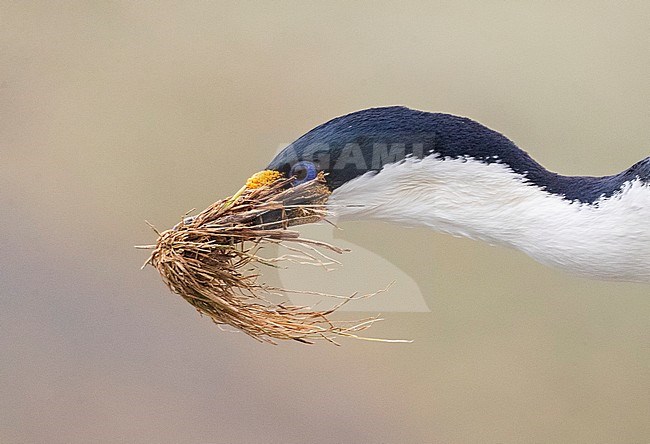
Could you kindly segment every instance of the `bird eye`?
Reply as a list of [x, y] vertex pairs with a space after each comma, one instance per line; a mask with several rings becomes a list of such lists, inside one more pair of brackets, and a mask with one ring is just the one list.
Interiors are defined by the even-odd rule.
[[293, 184], [296, 185], [315, 179], [317, 175], [317, 171], [316, 167], [312, 162], [304, 161], [300, 161], [293, 165], [291, 171], [291, 175], [293, 178]]

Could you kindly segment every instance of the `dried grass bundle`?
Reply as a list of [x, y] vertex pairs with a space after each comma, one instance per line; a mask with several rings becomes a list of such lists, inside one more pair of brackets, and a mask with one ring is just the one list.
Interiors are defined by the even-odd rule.
[[[355, 333], [368, 327], [378, 319], [372, 318], [353, 322], [331, 321], [327, 316], [355, 295], [345, 299], [333, 309], [322, 311], [286, 303], [274, 304], [269, 301], [271, 295], [286, 294], [289, 290], [275, 288], [259, 283], [257, 265], [276, 266], [283, 261], [322, 265], [332, 263], [324, 252], [340, 253], [344, 250], [325, 243], [300, 237], [299, 233], [288, 229], [289, 226], [322, 220], [326, 214], [324, 204], [330, 194], [322, 175], [315, 180], [288, 188], [289, 181], [276, 176], [260, 180], [255, 176], [249, 180], [249, 184], [234, 196], [217, 202], [195, 216], [186, 218], [174, 228], [161, 233], [151, 255], [146, 263], [156, 268], [169, 288], [194, 306], [200, 313], [208, 316], [217, 324], [227, 324], [239, 329], [258, 340], [273, 343], [277, 340], [288, 339], [309, 343], [315, 339], [333, 340], [339, 336], [357, 337]], [[288, 249], [289, 254], [267, 260], [258, 255], [259, 249], [266, 244], [275, 244]]]

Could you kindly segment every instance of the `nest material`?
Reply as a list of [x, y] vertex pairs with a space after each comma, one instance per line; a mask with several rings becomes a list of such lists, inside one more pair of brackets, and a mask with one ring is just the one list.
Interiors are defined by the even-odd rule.
[[[355, 295], [346, 298], [334, 308], [324, 311], [315, 311], [309, 307], [292, 305], [288, 303], [275, 304], [269, 301], [271, 295], [286, 294], [289, 290], [273, 288], [259, 282], [258, 265], [276, 266], [284, 261], [323, 265], [331, 263], [324, 251], [342, 253], [343, 249], [321, 242], [302, 238], [297, 231], [287, 229], [294, 225], [322, 220], [326, 215], [324, 204], [330, 195], [322, 174], [317, 179], [291, 188], [287, 179], [275, 178], [268, 184], [254, 182], [257, 188], [246, 187], [234, 196], [215, 203], [194, 217], [187, 217], [173, 229], [161, 232], [152, 254], [146, 263], [156, 268], [169, 288], [195, 307], [200, 313], [208, 316], [217, 324], [228, 324], [259, 340], [273, 343], [277, 340], [289, 339], [309, 343], [315, 339], [332, 340], [340, 335], [357, 337], [355, 333], [370, 326], [378, 318], [371, 318], [354, 322], [332, 321], [327, 317]], [[289, 254], [269, 259], [258, 256], [259, 249], [266, 244], [275, 244], [288, 249]]]

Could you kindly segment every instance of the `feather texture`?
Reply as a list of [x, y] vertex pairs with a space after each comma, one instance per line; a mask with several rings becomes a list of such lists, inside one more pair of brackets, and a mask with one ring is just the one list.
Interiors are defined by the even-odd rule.
[[402, 162], [387, 165], [379, 172], [369, 172], [346, 183], [334, 191], [328, 203], [329, 210], [340, 220], [377, 219], [405, 226], [424, 226], [456, 236], [462, 236], [519, 249], [540, 262], [591, 278], [646, 282], [650, 281], [650, 185], [637, 177], [624, 184], [619, 191], [589, 204], [568, 200], [534, 185], [503, 163], [487, 163], [469, 158], [445, 159], [432, 155], [422, 159], [410, 158]]

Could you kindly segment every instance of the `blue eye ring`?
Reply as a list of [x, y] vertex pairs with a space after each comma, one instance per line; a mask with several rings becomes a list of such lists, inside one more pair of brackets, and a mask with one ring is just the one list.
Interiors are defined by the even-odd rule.
[[307, 161], [299, 161], [292, 166], [290, 176], [293, 177], [292, 185], [298, 185], [307, 182], [316, 178], [318, 173], [317, 169], [314, 163]]

